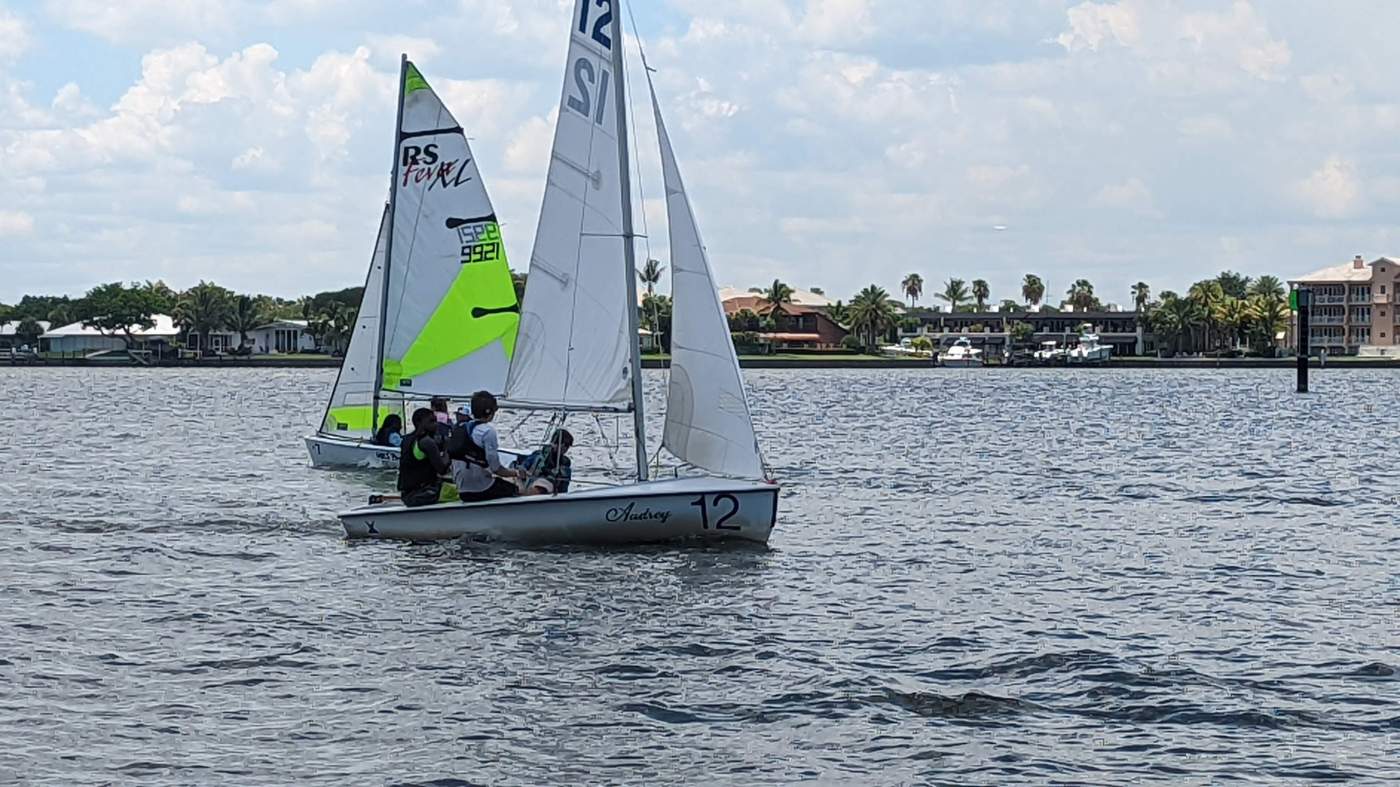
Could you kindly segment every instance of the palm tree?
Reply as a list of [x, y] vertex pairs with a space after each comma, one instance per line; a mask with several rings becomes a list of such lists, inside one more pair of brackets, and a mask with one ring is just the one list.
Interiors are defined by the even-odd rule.
[[[1277, 348], [1277, 337], [1285, 328], [1291, 318], [1291, 313], [1282, 297], [1275, 298], [1271, 290], [1253, 295], [1248, 301], [1251, 318], [1258, 334], [1263, 340], [1263, 346], [1272, 353]], [[1255, 285], [1274, 277], [1265, 276], [1260, 278]]]
[[1131, 295], [1135, 306], [1135, 310], [1140, 314], [1146, 311], [1147, 306], [1150, 301], [1150, 286], [1146, 283], [1140, 281], [1131, 286]]
[[775, 279], [770, 287], [762, 293], [766, 301], [771, 305], [775, 307], [785, 303], [790, 303], [794, 292], [793, 288], [777, 279]]
[[916, 273], [909, 273], [903, 280], [901, 286], [903, 292], [908, 299], [911, 308], [916, 305], [918, 299], [922, 296], [923, 280], [920, 274]]
[[826, 308], [828, 316], [839, 325], [844, 327], [849, 325], [849, 307], [844, 305], [842, 301], [838, 300]]
[[1203, 331], [1202, 344], [1205, 350], [1212, 349], [1211, 332], [1219, 305], [1224, 301], [1225, 295], [1220, 283], [1210, 278], [1193, 284], [1188, 292], [1188, 299], [1200, 307], [1201, 317], [1201, 326]]
[[1249, 287], [1249, 294], [1253, 296], [1264, 296], [1276, 301], [1283, 301], [1286, 297], [1286, 290], [1283, 283], [1276, 277], [1271, 275], [1259, 276]]
[[951, 278], [946, 282], [944, 291], [935, 296], [950, 304], [950, 312], [957, 312], [960, 305], [968, 301], [970, 297], [966, 284], [963, 280], [956, 278]]
[[850, 306], [851, 330], [864, 338], [867, 347], [875, 347], [879, 336], [896, 324], [897, 315], [886, 290], [872, 284], [860, 291], [853, 300]]
[[1015, 301], [1010, 299], [1003, 299], [998, 308], [998, 312], [1015, 312], [1021, 310], [1021, 305]]
[[655, 286], [660, 283], [665, 268], [657, 259], [648, 259], [642, 268], [637, 271], [637, 275], [646, 287], [647, 296], [655, 296]]
[[980, 278], [972, 281], [971, 289], [972, 295], [975, 300], [977, 311], [981, 312], [985, 311], [986, 305], [990, 298], [990, 292], [988, 283]]
[[1247, 296], [1251, 282], [1251, 278], [1232, 271], [1227, 270], [1220, 273], [1215, 280], [1221, 287], [1224, 294], [1234, 298], [1243, 298]]
[[240, 349], [248, 344], [248, 332], [268, 323], [268, 315], [264, 304], [260, 299], [247, 295], [238, 295], [231, 302], [227, 317], [227, 327], [231, 330], [236, 331], [240, 337]]
[[1231, 338], [1233, 349], [1238, 349], [1242, 343], [1243, 338], [1249, 330], [1252, 319], [1251, 311], [1244, 299], [1227, 296], [1217, 307], [1215, 318], [1225, 334]]
[[202, 281], [183, 293], [175, 305], [173, 318], [177, 325], [187, 331], [198, 335], [195, 349], [209, 349], [208, 337], [211, 333], [223, 329], [230, 322], [233, 295], [231, 291], [216, 284]]
[[1086, 279], [1078, 279], [1067, 289], [1067, 301], [1078, 311], [1086, 311], [1096, 308], [1099, 303], [1094, 294], [1094, 286]]
[[1197, 303], [1188, 298], [1179, 298], [1173, 293], [1164, 293], [1161, 307], [1153, 312], [1154, 329], [1173, 337], [1176, 351], [1181, 352], [1184, 345], [1189, 345], [1194, 330], [1203, 320], [1203, 311]]
[[1029, 310], [1034, 311], [1044, 297], [1045, 290], [1045, 286], [1041, 278], [1034, 274], [1026, 274], [1023, 280], [1021, 291], [1023, 298], [1029, 307]]

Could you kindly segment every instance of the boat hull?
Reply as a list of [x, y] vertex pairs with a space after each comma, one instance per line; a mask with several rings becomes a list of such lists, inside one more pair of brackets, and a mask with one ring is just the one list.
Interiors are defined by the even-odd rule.
[[[313, 467], [330, 468], [397, 469], [399, 464], [399, 448], [382, 446], [359, 440], [329, 437], [322, 435], [313, 435], [304, 439]], [[502, 462], [507, 465], [526, 454], [518, 450], [503, 448], [498, 451]]]
[[536, 496], [469, 504], [451, 503], [409, 509], [395, 503], [363, 507], [338, 514], [348, 538], [365, 538], [428, 541], [466, 537], [521, 544], [640, 544], [690, 540], [767, 542], [776, 521], [778, 485], [697, 477], [596, 489], [554, 496]]
[[312, 435], [304, 439], [313, 467], [326, 467], [380, 469], [398, 468], [399, 452], [397, 448], [373, 444], [365, 441], [330, 437], [322, 435]]

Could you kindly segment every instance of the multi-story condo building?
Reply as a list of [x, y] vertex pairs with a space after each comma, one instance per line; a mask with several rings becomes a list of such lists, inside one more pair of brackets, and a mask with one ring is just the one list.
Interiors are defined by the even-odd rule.
[[[1310, 315], [1309, 345], [1313, 354], [1325, 349], [1330, 354], [1355, 354], [1365, 345], [1400, 346], [1400, 301], [1395, 290], [1400, 283], [1400, 262], [1383, 256], [1367, 264], [1359, 254], [1351, 262], [1323, 269], [1290, 281], [1290, 285], [1310, 288], [1313, 294], [1313, 304]], [[1297, 330], [1296, 316], [1289, 337], [1296, 344]]]

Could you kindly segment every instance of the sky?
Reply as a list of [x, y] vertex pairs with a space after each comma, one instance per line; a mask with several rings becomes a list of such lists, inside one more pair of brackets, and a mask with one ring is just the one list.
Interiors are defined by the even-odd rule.
[[[1288, 278], [1361, 256], [1400, 255], [1400, 71], [1389, 62], [1400, 2], [1357, 0], [1327, 5], [1286, 0], [1118, 0], [635, 0], [636, 39], [630, 40], [641, 212], [648, 236], [641, 253], [667, 259], [655, 138], [634, 58], [639, 39], [656, 71], [658, 95], [719, 284], [745, 287], [782, 280], [844, 299], [870, 283], [895, 293], [908, 272], [924, 278], [926, 302], [948, 277], [988, 280], [994, 300], [1017, 296], [1023, 275], [1036, 272], [1054, 294], [1087, 277], [1105, 301], [1127, 304], [1134, 281], [1176, 291], [1223, 269]], [[516, 269], [529, 260], [561, 85], [572, 0], [122, 0], [0, 0], [0, 302], [28, 293], [78, 294], [103, 281], [163, 279], [177, 290], [208, 279], [237, 290], [289, 297], [362, 283], [389, 177], [399, 53], [406, 51], [466, 128]]]

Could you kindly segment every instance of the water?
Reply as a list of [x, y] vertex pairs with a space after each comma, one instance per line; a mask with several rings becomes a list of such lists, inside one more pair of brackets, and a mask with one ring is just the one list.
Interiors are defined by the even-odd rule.
[[[1291, 371], [749, 371], [767, 457], [786, 486], [771, 548], [590, 550], [344, 542], [334, 516], [384, 479], [309, 469], [300, 439], [318, 417], [333, 371], [0, 369], [0, 535], [0, 782], [33, 784], [662, 783], [1188, 783], [1400, 781], [1400, 581], [1395, 576], [1394, 373], [1338, 370], [1315, 373], [1313, 395], [1293, 396]], [[599, 434], [579, 424], [592, 448], [584, 462], [611, 471]]]

